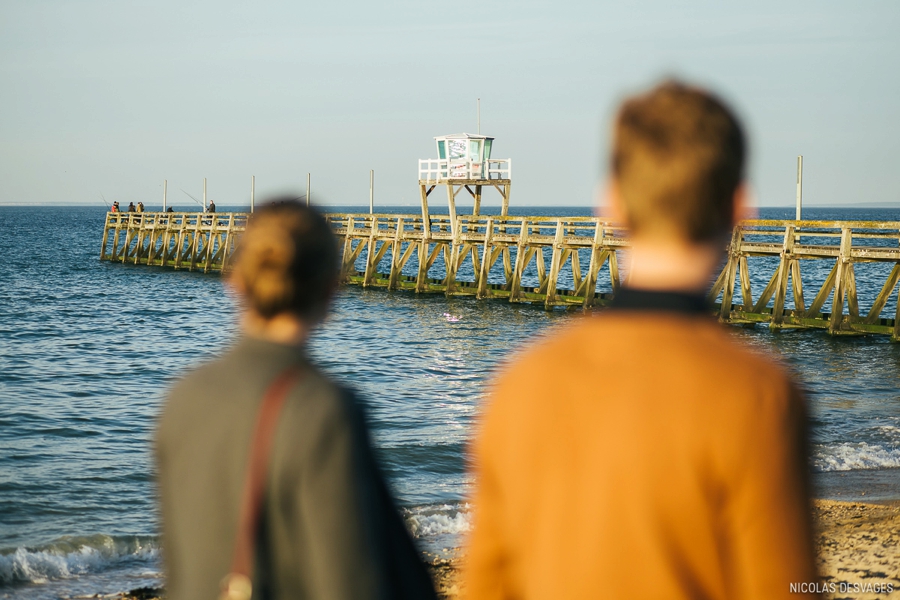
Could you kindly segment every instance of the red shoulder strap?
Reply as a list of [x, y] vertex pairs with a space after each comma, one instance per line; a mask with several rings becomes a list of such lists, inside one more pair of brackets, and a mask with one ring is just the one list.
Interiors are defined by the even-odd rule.
[[[252, 576], [255, 554], [255, 545], [260, 519], [261, 507], [267, 476], [269, 459], [280, 414], [289, 391], [300, 381], [302, 373], [298, 367], [292, 367], [283, 372], [269, 387], [261, 404], [251, 442], [249, 457], [242, 494], [237, 536], [231, 568], [231, 573], [222, 581], [223, 591], [226, 595], [235, 575], [245, 577], [248, 587]], [[247, 597], [251, 596], [248, 588]]]

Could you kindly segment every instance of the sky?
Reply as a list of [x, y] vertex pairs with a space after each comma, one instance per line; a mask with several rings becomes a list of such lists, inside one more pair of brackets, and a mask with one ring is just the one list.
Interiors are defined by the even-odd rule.
[[[894, 0], [707, 2], [427, 1], [286, 3], [46, 1], [3, 0], [0, 9], [0, 203], [100, 204], [102, 200], [143, 201], [150, 211], [162, 204], [163, 180], [168, 180], [168, 204], [187, 209], [196, 206], [183, 190], [199, 198], [205, 176], [210, 197], [221, 206], [249, 204], [251, 174], [256, 176], [256, 200], [281, 192], [305, 193], [306, 173], [311, 173], [312, 201], [324, 205], [368, 205], [369, 169], [375, 170], [375, 204], [418, 206], [417, 159], [437, 157], [433, 136], [476, 130], [476, 98], [481, 98], [482, 133], [494, 137], [493, 158], [512, 158], [512, 205], [573, 206], [594, 204], [604, 185], [610, 121], [621, 99], [672, 76], [711, 88], [733, 106], [748, 127], [751, 147], [749, 180], [758, 206], [789, 206], [796, 200], [796, 155], [804, 155], [804, 206], [900, 205], [900, 4]], [[485, 193], [484, 204], [499, 204], [499, 194]]]

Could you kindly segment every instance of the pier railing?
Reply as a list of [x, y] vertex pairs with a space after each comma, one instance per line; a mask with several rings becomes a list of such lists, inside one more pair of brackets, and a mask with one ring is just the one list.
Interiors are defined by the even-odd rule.
[[[609, 302], [622, 281], [619, 265], [629, 244], [626, 229], [595, 217], [479, 216], [459, 215], [454, 222], [448, 215], [420, 215], [331, 213], [326, 215], [342, 245], [341, 278], [344, 283], [397, 290], [493, 298], [555, 306], [602, 306]], [[721, 321], [740, 324], [768, 323], [771, 328], [821, 328], [833, 334], [884, 334], [900, 341], [900, 319], [896, 291], [900, 276], [900, 222], [801, 221], [759, 220], [742, 222], [733, 232], [722, 269], [712, 284], [709, 296]], [[249, 215], [242, 213], [108, 213], [101, 250], [103, 260], [205, 271], [224, 271]]]
[[249, 215], [245, 213], [186, 213], [152, 212], [136, 213], [108, 212], [106, 220], [101, 249], [101, 260], [203, 271], [224, 271], [234, 249], [239, 233], [243, 232]]
[[511, 159], [488, 159], [483, 162], [450, 160], [446, 159], [419, 159], [419, 180], [430, 183], [438, 183], [453, 179], [476, 180], [511, 180]]

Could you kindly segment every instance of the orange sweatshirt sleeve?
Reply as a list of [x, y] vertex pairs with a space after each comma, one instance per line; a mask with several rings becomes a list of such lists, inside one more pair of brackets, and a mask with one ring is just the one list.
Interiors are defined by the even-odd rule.
[[[757, 413], [743, 425], [740, 437], [743, 469], [735, 483], [726, 509], [731, 531], [734, 584], [732, 597], [750, 600], [774, 600], [818, 597], [816, 572], [809, 499], [809, 482], [805, 403], [799, 391], [783, 379], [756, 405]], [[811, 589], [814, 593], [803, 593]]]

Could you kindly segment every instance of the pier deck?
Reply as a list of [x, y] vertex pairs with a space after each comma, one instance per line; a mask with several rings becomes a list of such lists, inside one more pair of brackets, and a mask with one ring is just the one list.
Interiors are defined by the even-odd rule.
[[[341, 279], [343, 283], [452, 296], [463, 295], [556, 306], [590, 307], [607, 305], [620, 284], [620, 253], [628, 248], [627, 230], [595, 217], [470, 216], [394, 214], [330, 214], [326, 215], [342, 245]], [[734, 230], [723, 268], [711, 285], [710, 298], [721, 321], [738, 324], [766, 323], [773, 328], [816, 328], [835, 334], [882, 334], [900, 342], [900, 314], [895, 297], [900, 274], [900, 222], [754, 220], [741, 222]], [[107, 213], [101, 249], [101, 260], [212, 272], [224, 271], [249, 215], [245, 213]]]

